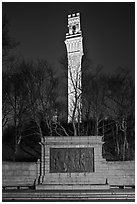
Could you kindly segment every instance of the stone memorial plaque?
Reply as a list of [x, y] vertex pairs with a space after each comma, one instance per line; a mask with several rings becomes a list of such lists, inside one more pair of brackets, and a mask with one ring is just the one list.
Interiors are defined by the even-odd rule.
[[94, 148], [50, 148], [50, 173], [63, 173], [88, 172], [94, 172]]

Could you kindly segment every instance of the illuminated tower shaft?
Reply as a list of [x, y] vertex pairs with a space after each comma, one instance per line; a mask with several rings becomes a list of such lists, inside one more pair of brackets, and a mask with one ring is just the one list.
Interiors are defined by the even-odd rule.
[[66, 38], [65, 42], [67, 50], [68, 62], [68, 122], [74, 121], [77, 122], [81, 122], [82, 114], [82, 107], [81, 96], [82, 92], [81, 79], [81, 62], [83, 53], [82, 36], [81, 30], [80, 27], [80, 17], [79, 13], [76, 14], [68, 15], [68, 23], [69, 33], [66, 34]]

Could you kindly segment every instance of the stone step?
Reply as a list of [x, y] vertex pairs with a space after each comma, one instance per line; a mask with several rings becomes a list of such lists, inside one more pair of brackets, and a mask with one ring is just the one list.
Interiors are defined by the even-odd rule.
[[120, 200], [130, 200], [134, 201], [135, 199], [135, 191], [131, 190], [112, 190], [108, 189], [110, 190], [90, 190], [92, 191], [87, 190], [79, 191], [75, 190], [71, 191], [68, 190], [64, 191], [59, 191], [50, 190], [52, 191], [35, 190], [29, 191], [31, 190], [25, 191], [17, 190], [12, 191], [6, 190], [8, 191], [3, 191], [2, 196], [3, 201], [9, 201], [28, 200], [28, 201], [33, 200], [41, 201], [48, 200], [68, 200], [66, 201], [77, 200], [81, 201], [84, 200], [115, 200], [113, 201]]

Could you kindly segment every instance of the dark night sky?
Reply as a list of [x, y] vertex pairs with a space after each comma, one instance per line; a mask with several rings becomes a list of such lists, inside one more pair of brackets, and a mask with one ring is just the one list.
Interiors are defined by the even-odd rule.
[[57, 65], [60, 58], [64, 56], [66, 52], [64, 41], [67, 30], [67, 15], [71, 13], [80, 12], [81, 16], [81, 24], [84, 41], [84, 49], [87, 50], [90, 58], [96, 64], [102, 64], [107, 72], [111, 73], [120, 65], [129, 67], [134, 75], [134, 43], [135, 45], [134, 38], [134, 3], [95, 3], [91, 2], [85, 3], [80, 2], [76, 3], [61, 3], [57, 2], [53, 3], [12, 3], [7, 3], [3, 3], [3, 13], [6, 13], [10, 20], [11, 24], [10, 28], [11, 34], [17, 40], [21, 42], [17, 49], [19, 55], [20, 55], [26, 59], [34, 59], [41, 58], [46, 59], [53, 64]]

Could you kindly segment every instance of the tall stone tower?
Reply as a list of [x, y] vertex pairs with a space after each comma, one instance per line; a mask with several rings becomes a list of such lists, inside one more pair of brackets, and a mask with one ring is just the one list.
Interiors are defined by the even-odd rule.
[[80, 23], [80, 15], [79, 13], [75, 13], [77, 14], [68, 15], [68, 27], [69, 31], [70, 32], [66, 33], [66, 38], [65, 42], [67, 50], [68, 64], [68, 122], [74, 121], [77, 122], [81, 122], [82, 108], [81, 96], [82, 92], [81, 79], [81, 63], [83, 52], [82, 35]]

